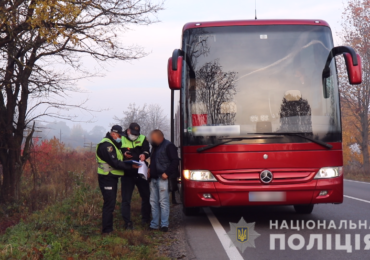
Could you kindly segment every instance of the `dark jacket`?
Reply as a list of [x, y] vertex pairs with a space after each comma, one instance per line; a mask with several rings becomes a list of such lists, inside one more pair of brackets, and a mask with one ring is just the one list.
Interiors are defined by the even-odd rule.
[[[121, 148], [121, 150], [124, 156], [124, 160], [134, 160], [138, 161], [141, 159], [139, 158], [140, 154], [145, 154], [145, 159], [149, 158], [150, 154], [150, 148], [149, 143], [147, 139], [145, 139], [142, 145], [143, 146], [137, 146], [134, 148], [126, 149], [128, 148]], [[132, 176], [138, 173], [138, 169], [132, 169], [128, 171], [127, 170], [127, 175], [125, 171], [125, 174], [127, 176]], [[122, 137], [122, 138], [126, 138], [133, 143], [136, 141], [132, 141], [128, 138], [127, 129]], [[130, 151], [130, 155], [134, 156], [131, 158], [129, 158], [125, 157], [125, 153], [126, 151]]]
[[[178, 156], [177, 147], [172, 143], [164, 139], [164, 141], [157, 147], [153, 147], [152, 149], [150, 169], [150, 174], [151, 178], [157, 179], [157, 178], [161, 177], [163, 173], [167, 173], [165, 174], [170, 178], [176, 178], [178, 175], [178, 170], [179, 160]], [[167, 158], [168, 164], [166, 163], [165, 169], [161, 170], [158, 169], [163, 168], [163, 165], [157, 165], [158, 161], [157, 155], [158, 156], [163, 156], [158, 154], [157, 151], [159, 151], [162, 145], [166, 145], [164, 156], [166, 156]]]
[[[116, 149], [111, 149], [112, 144], [107, 142], [106, 142], [99, 144], [97, 150], [97, 155], [104, 161], [112, 167], [116, 169], [122, 170], [127, 171], [129, 171], [133, 169], [131, 165], [128, 164], [118, 160], [117, 157]], [[117, 143], [111, 136], [109, 132], [108, 132], [105, 137], [111, 140], [115, 146], [119, 149], [121, 148], [121, 143]]]

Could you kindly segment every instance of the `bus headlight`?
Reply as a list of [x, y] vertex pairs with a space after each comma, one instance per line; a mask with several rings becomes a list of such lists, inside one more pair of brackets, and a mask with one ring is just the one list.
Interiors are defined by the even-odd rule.
[[339, 177], [342, 173], [342, 167], [324, 167], [320, 169], [315, 176], [314, 179], [321, 179], [330, 178]]
[[207, 170], [184, 170], [184, 177], [187, 179], [197, 181], [217, 181], [217, 180], [211, 172]]

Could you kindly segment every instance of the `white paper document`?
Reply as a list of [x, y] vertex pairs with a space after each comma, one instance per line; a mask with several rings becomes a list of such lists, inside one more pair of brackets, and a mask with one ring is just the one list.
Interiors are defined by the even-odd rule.
[[141, 166], [138, 170], [138, 174], [140, 174], [144, 175], [144, 176], [147, 181], [148, 177], [148, 167], [146, 165], [144, 161], [140, 161]]

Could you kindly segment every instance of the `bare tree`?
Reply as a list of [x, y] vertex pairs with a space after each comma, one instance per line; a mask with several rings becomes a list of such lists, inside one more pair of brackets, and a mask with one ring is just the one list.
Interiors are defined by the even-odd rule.
[[170, 123], [162, 108], [159, 104], [151, 104], [149, 105], [145, 104], [141, 107], [133, 103], [128, 106], [127, 110], [123, 111], [123, 117], [121, 118], [117, 117], [117, 116], [113, 118], [115, 122], [120, 125], [125, 129], [129, 128], [130, 123], [134, 122], [140, 125], [141, 129], [141, 134], [148, 136], [152, 130], [157, 129], [162, 130], [167, 138], [169, 137]]
[[211, 124], [226, 124], [228, 125], [233, 124], [235, 117], [235, 113], [224, 113], [228, 111], [222, 111], [225, 104], [232, 101], [236, 92], [236, 86], [237, 72], [226, 72], [222, 71], [222, 66], [220, 65], [218, 60], [206, 63], [200, 69], [196, 71], [196, 102], [201, 102], [204, 104], [210, 120]]
[[[118, 36], [119, 32], [127, 30], [130, 25], [147, 25], [156, 21], [155, 15], [162, 7], [162, 3], [155, 4], [150, 0], [87, 0], [5, 0], [0, 2], [0, 156], [0, 162], [3, 166], [3, 177], [1, 185], [1, 200], [7, 202], [17, 198], [19, 193], [19, 185], [23, 166], [29, 156], [30, 142], [33, 132], [32, 128], [24, 143], [24, 133], [30, 122], [41, 116], [50, 116], [67, 119], [72, 119], [67, 113], [56, 112], [61, 109], [81, 108], [88, 109], [84, 104], [69, 104], [61, 98], [67, 96], [70, 91], [76, 91], [75, 84], [77, 79], [92, 76], [96, 73], [84, 70], [80, 59], [82, 55], [91, 57], [101, 64], [106, 61], [139, 59], [147, 54], [138, 46], [124, 46]], [[39, 114], [35, 112], [41, 106], [45, 111]], [[62, 65], [69, 66], [70, 70], [60, 69]], [[32, 105], [31, 100], [38, 100]]]
[[134, 103], [130, 103], [127, 108], [127, 109], [123, 111], [123, 115], [125, 115], [121, 118], [120, 118], [116, 116], [113, 118], [115, 122], [116, 123], [120, 125], [125, 129], [127, 129], [132, 122], [138, 123], [141, 127], [141, 131], [146, 133], [145, 125], [147, 120], [147, 106], [145, 103], [142, 107], [138, 106]]
[[151, 104], [148, 106], [147, 113], [147, 117], [146, 128], [149, 132], [155, 129], [160, 129], [164, 133], [165, 137], [169, 138], [170, 122], [168, 118], [164, 113], [163, 109], [162, 108], [159, 104]]
[[356, 133], [353, 133], [354, 136], [361, 149], [363, 160], [363, 168], [365, 173], [369, 174], [370, 170], [369, 149], [368, 151], [369, 139], [369, 126], [370, 122], [369, 117], [370, 93], [370, 77], [369, 79], [370, 68], [370, 0], [349, 0], [347, 5], [343, 13], [343, 20], [342, 25], [343, 29], [341, 35], [343, 43], [352, 47], [358, 52], [362, 59], [363, 75], [363, 80], [361, 85], [349, 85], [347, 78], [347, 74], [343, 60], [340, 60], [339, 65], [339, 74], [341, 78], [340, 83], [340, 92], [343, 115], [347, 115], [350, 122], [356, 128]]

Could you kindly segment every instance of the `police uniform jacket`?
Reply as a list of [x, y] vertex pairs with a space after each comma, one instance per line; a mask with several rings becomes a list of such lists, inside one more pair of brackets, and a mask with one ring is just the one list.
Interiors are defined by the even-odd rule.
[[111, 143], [107, 142], [103, 142], [98, 145], [97, 150], [97, 156], [107, 163], [110, 166], [115, 169], [122, 170], [125, 172], [133, 169], [131, 165], [124, 162], [118, 159], [116, 149], [116, 148], [112, 146], [115, 145], [119, 150], [121, 147], [121, 143], [117, 143], [111, 136], [109, 132], [108, 131], [105, 138], [109, 139], [113, 142]]

